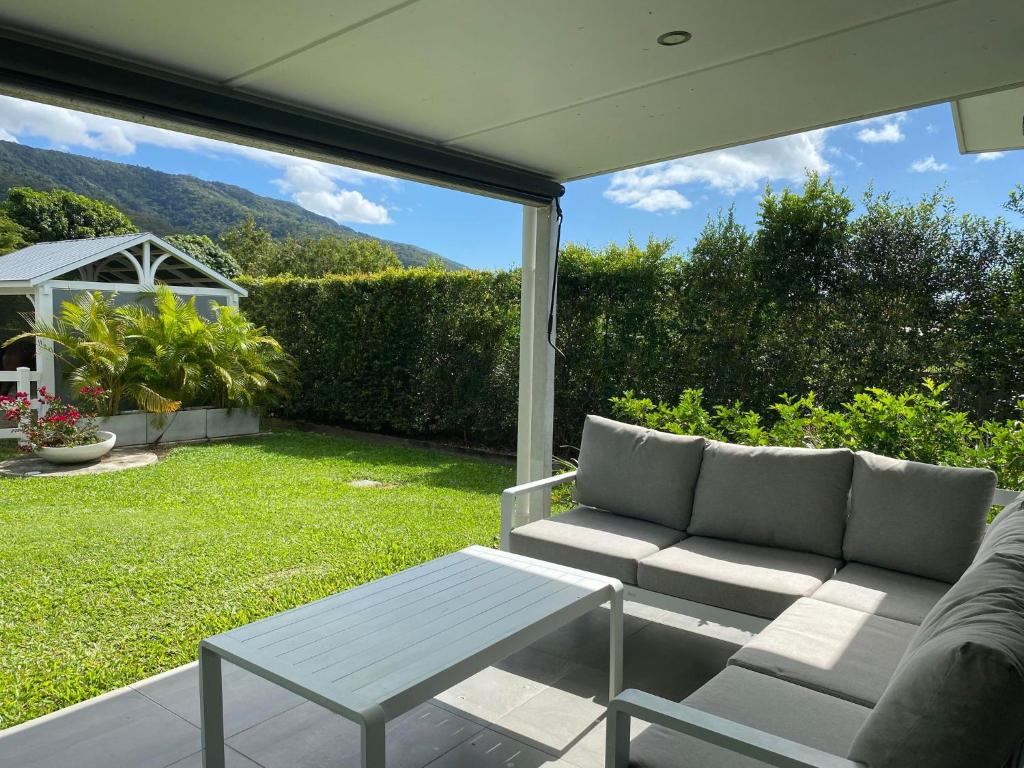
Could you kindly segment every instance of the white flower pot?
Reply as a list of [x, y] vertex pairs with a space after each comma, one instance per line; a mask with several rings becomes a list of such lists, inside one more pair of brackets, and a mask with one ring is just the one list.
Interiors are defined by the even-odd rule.
[[100, 431], [96, 434], [100, 441], [92, 444], [69, 447], [44, 447], [37, 450], [34, 453], [49, 462], [57, 464], [74, 464], [90, 462], [100, 458], [114, 448], [117, 439], [115, 434], [107, 431]]

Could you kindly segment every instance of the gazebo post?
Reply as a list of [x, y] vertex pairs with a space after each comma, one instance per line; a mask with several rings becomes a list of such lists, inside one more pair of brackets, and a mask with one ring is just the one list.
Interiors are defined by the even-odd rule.
[[[519, 399], [517, 453], [517, 483], [522, 484], [550, 476], [552, 469], [555, 353], [548, 336], [549, 311], [554, 314], [555, 253], [557, 242], [557, 216], [555, 203], [541, 207], [523, 205], [523, 216]], [[523, 496], [518, 515], [531, 521], [548, 515], [550, 510], [550, 490]]]
[[[37, 387], [46, 387], [51, 393], [56, 390], [54, 355], [51, 347], [37, 337], [36, 344], [36, 355]], [[46, 284], [41, 284], [36, 289], [34, 297], [35, 317], [37, 322], [49, 325], [53, 323], [54, 316], [53, 297], [52, 287]]]

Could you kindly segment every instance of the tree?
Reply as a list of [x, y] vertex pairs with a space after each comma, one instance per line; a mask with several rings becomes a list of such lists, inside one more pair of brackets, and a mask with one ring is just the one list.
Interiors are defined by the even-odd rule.
[[276, 255], [277, 245], [269, 231], [258, 224], [250, 214], [239, 225], [221, 232], [219, 239], [219, 244], [239, 266], [242, 273], [254, 275], [267, 275], [266, 266], [272, 264]]
[[26, 229], [0, 211], [0, 255], [2, 255], [22, 248], [30, 244], [29, 238], [29, 234]]
[[231, 280], [241, 273], [241, 268], [231, 254], [215, 243], [207, 235], [183, 234], [175, 234], [165, 238], [168, 242]]
[[1006, 209], [1024, 216], [1024, 185], [1018, 184], [1009, 194], [1009, 198], [1007, 202], [1004, 206]]
[[7, 198], [2, 204], [2, 213], [12, 221], [26, 230], [30, 241], [51, 241], [128, 234], [137, 231], [128, 217], [110, 204], [65, 190], [58, 189], [47, 192], [38, 191], [25, 187], [13, 187], [8, 190]]
[[354, 238], [343, 242], [338, 260], [333, 265], [332, 273], [337, 274], [372, 273], [401, 268], [402, 264], [392, 249], [382, 241], [370, 238]]
[[[298, 239], [291, 236], [279, 242], [271, 241], [270, 247], [261, 247], [250, 255], [250, 259], [246, 264], [246, 271], [257, 276], [276, 276], [285, 274], [302, 277], [319, 277], [330, 274], [349, 274], [372, 273], [401, 268], [401, 262], [390, 248], [380, 241], [368, 238], [343, 239], [332, 236]], [[253, 238], [255, 233], [247, 233], [246, 237]]]

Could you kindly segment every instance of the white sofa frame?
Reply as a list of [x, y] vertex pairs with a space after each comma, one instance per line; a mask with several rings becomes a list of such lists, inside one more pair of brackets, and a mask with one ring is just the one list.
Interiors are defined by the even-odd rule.
[[[772, 768], [865, 768], [864, 764], [812, 748], [658, 696], [629, 688], [610, 701], [607, 712], [606, 749], [606, 768], [627, 768], [629, 763], [630, 719], [636, 717], [759, 761]], [[765, 628], [770, 620], [678, 598], [625, 584], [623, 599], [673, 611], [692, 619], [694, 628], [701, 632], [742, 644]], [[528, 494], [543, 492], [576, 480], [577, 471], [569, 472], [509, 488], [502, 493], [500, 546], [504, 551], [509, 549], [512, 530], [534, 520], [516, 520], [517, 499]], [[992, 504], [1005, 506], [1024, 496], [1024, 492], [996, 489]], [[1024, 768], [1024, 750], [1020, 750], [1009, 764], [1016, 768]], [[530, 505], [531, 510], [546, 508], [550, 505]], [[539, 514], [535, 519], [548, 516]]]

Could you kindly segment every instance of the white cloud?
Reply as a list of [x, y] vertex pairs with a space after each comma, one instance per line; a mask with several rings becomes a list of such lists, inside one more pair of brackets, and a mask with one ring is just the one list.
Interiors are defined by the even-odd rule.
[[898, 113], [867, 119], [853, 124], [855, 126], [862, 126], [855, 136], [862, 143], [897, 143], [904, 140], [905, 136], [900, 126], [907, 118], [906, 113]]
[[646, 190], [628, 187], [610, 187], [605, 193], [605, 197], [617, 203], [627, 205], [632, 208], [650, 212], [684, 210], [692, 207], [692, 202], [686, 197], [674, 189], [660, 189]]
[[615, 173], [604, 195], [608, 200], [637, 209], [652, 212], [687, 209], [692, 205], [689, 199], [675, 188], [687, 185], [700, 185], [728, 195], [735, 195], [741, 191], [757, 189], [762, 183], [779, 180], [800, 181], [808, 170], [826, 174], [832, 168], [825, 157], [827, 128], [695, 156]]
[[385, 224], [392, 223], [387, 208], [365, 198], [359, 191], [340, 189], [329, 171], [333, 167], [311, 162], [299, 162], [286, 167], [284, 177], [274, 182], [281, 191], [292, 196], [302, 207], [340, 222], [371, 224]]
[[1003, 157], [1005, 153], [1000, 151], [995, 151], [991, 152], [986, 152], [976, 155], [975, 162], [988, 162], [997, 160]]
[[80, 148], [122, 156], [131, 156], [142, 144], [200, 153], [218, 157], [235, 156], [259, 162], [281, 171], [284, 175], [273, 182], [302, 207], [340, 222], [382, 224], [391, 222], [386, 208], [369, 200], [357, 191], [339, 188], [338, 184], [359, 186], [369, 181], [397, 184], [395, 180], [374, 173], [296, 157], [286, 154], [216, 140], [43, 104], [0, 96], [0, 140], [17, 141], [18, 135], [44, 138], [58, 148], [69, 150]]
[[934, 124], [930, 123], [925, 126], [926, 132], [930, 134], [934, 134], [938, 132], [939, 128]]
[[913, 162], [908, 170], [917, 173], [934, 172], [938, 172], [948, 169], [948, 164], [937, 162], [933, 154], [927, 157]]

